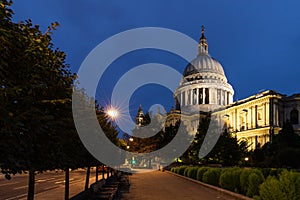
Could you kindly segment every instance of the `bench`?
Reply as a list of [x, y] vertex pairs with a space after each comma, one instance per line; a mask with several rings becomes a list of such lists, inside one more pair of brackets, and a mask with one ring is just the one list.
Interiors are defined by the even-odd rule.
[[115, 181], [113, 177], [112, 177], [107, 180], [101, 179], [101, 180], [97, 182], [92, 184], [90, 187], [91, 193], [90, 191], [89, 199], [109, 200], [118, 199], [118, 192], [119, 182]]

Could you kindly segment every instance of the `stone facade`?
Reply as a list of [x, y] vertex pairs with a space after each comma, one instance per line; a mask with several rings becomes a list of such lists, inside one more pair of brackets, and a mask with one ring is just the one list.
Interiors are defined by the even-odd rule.
[[270, 90], [254, 95], [242, 100], [240, 100], [229, 105], [225, 108], [213, 112], [212, 115], [217, 115], [228, 131], [236, 136], [240, 140], [246, 140], [252, 150], [263, 145], [271, 140], [273, 134], [278, 134], [284, 123], [288, 121], [292, 123], [296, 132], [300, 132], [298, 112], [300, 108], [300, 95], [287, 96], [273, 91]]
[[[204, 27], [202, 27], [202, 34], [199, 44], [198, 55], [191, 63], [187, 65], [184, 71], [183, 77], [174, 95], [176, 108], [171, 110], [168, 114], [165, 126], [175, 125], [180, 118], [187, 128], [187, 130], [191, 135], [196, 133], [200, 119], [208, 114], [217, 118], [220, 126], [227, 129], [228, 132], [234, 134], [239, 141], [246, 140], [250, 150], [257, 148], [272, 140], [272, 136], [280, 131], [284, 123], [288, 121], [292, 123], [296, 133], [300, 134], [300, 123], [299, 119], [300, 103], [300, 94], [296, 94], [291, 96], [287, 96], [271, 90], [265, 91], [241, 100], [233, 102], [234, 91], [231, 85], [227, 81], [222, 65], [208, 54], [208, 44], [204, 35]], [[140, 124], [142, 110], [140, 109], [136, 119], [138, 124]]]
[[235, 102], [233, 102], [234, 91], [232, 87], [227, 81], [222, 65], [208, 54], [208, 44], [204, 35], [204, 28], [202, 28], [202, 35], [200, 39], [199, 46], [198, 55], [185, 69], [182, 80], [174, 95], [176, 104], [176, 109], [170, 112], [167, 119], [166, 125], [175, 124], [177, 120], [182, 119], [188, 130], [191, 134], [196, 134], [200, 118], [208, 114], [218, 118], [220, 125], [236, 136], [240, 140], [246, 140], [251, 150], [263, 145], [271, 140], [273, 134], [278, 134], [284, 123], [288, 121], [292, 123], [296, 133], [300, 133], [300, 123], [299, 119], [300, 103], [300, 94], [287, 96], [271, 90], [266, 91]]

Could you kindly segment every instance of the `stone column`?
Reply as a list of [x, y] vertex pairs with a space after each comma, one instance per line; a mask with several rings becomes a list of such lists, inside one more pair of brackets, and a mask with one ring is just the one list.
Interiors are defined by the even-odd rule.
[[182, 96], [183, 93], [181, 91], [180, 96], [180, 106], [183, 106], [183, 96], [182, 98], [183, 94]]
[[203, 104], [205, 104], [205, 89], [207, 88], [203, 88], [202, 91], [203, 96], [202, 103]]
[[185, 100], [185, 106], [189, 105], [188, 104], [188, 90], [186, 90], [185, 93], [185, 98], [184, 96]]
[[199, 88], [196, 88], [196, 105], [200, 104], [199, 103]]
[[193, 89], [190, 89], [190, 105], [193, 105]]
[[266, 125], [269, 126], [270, 124], [270, 107], [269, 103], [266, 103]]
[[250, 127], [252, 130], [253, 126], [253, 112], [252, 108], [253, 108], [251, 105], [249, 111], [250, 109]]
[[264, 115], [264, 119], [263, 117], [264, 121], [264, 125], [268, 124], [267, 123], [266, 117], [267, 113], [266, 108], [266, 104], [265, 102], [263, 107], [264, 111], [263, 109]]
[[255, 128], [256, 128], [258, 124], [257, 117], [258, 113], [257, 112], [257, 104], [255, 107], [255, 114], [254, 115], [255, 119], [254, 117], [255, 121], [254, 119], [255, 124]]

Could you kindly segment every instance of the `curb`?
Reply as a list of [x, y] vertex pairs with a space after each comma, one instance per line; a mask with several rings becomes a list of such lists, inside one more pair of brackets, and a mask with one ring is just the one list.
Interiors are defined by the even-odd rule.
[[238, 194], [228, 190], [226, 190], [222, 188], [214, 186], [198, 181], [194, 179], [189, 178], [175, 173], [170, 172], [166, 170], [164, 172], [171, 174], [175, 176], [177, 176], [184, 179], [194, 182], [202, 186], [215, 190], [224, 194], [226, 194], [233, 197], [237, 199], [244, 200], [253, 200], [253, 199], [240, 194]]

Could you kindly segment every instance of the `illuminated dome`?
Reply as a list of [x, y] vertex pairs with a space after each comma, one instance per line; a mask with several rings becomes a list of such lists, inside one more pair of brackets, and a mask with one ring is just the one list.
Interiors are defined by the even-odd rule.
[[196, 59], [189, 63], [185, 69], [184, 74], [183, 74], [185, 77], [191, 75], [205, 72], [208, 73], [213, 73], [221, 75], [225, 77], [224, 71], [220, 63], [215, 59], [211, 57], [207, 54], [202, 53], [198, 55]]
[[208, 44], [204, 35], [204, 28], [202, 25], [202, 35], [200, 39], [198, 50], [198, 54], [196, 58], [189, 63], [186, 67], [183, 74], [183, 78], [180, 83], [180, 85], [177, 89], [175, 93], [177, 108], [185, 107], [185, 110], [193, 112], [193, 110], [197, 111], [198, 110], [205, 112], [209, 112], [225, 106], [233, 102], [234, 91], [231, 85], [227, 81], [222, 65], [215, 59], [208, 54]]

